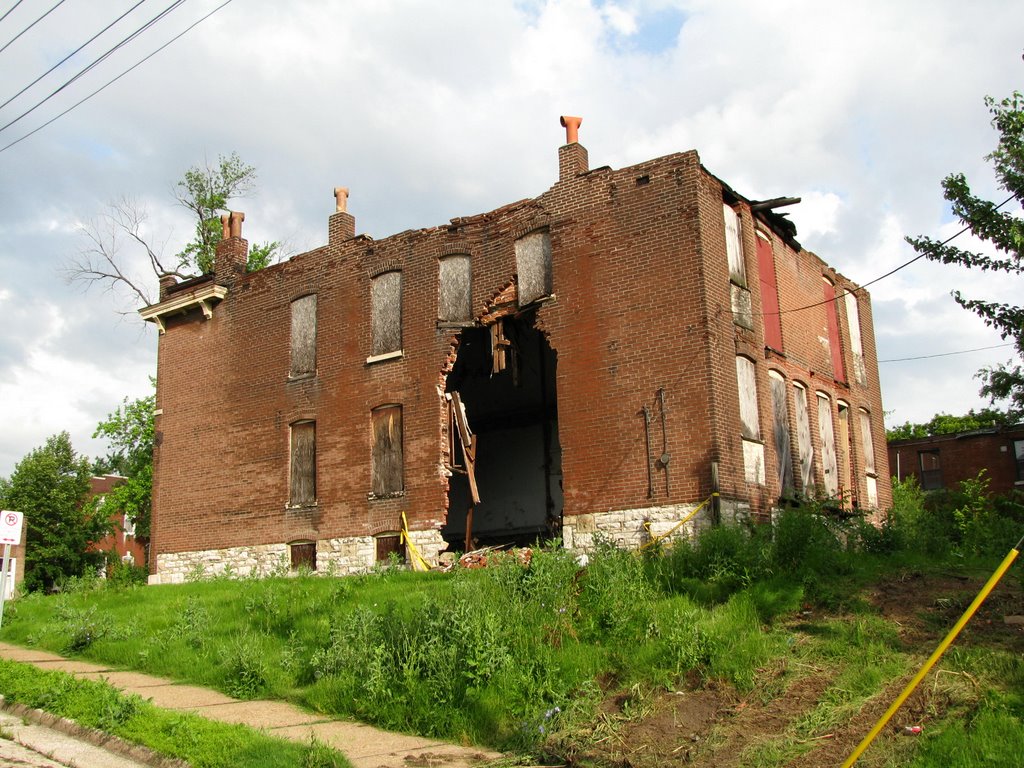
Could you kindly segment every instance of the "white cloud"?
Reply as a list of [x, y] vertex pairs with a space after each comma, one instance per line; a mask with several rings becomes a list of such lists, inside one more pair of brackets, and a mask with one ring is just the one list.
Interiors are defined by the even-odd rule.
[[[170, 197], [173, 183], [188, 166], [234, 149], [260, 170], [259, 196], [239, 202], [249, 242], [282, 238], [299, 250], [323, 244], [335, 186], [349, 186], [358, 229], [378, 237], [482, 211], [543, 192], [557, 177], [558, 115], [579, 114], [592, 166], [621, 166], [696, 147], [706, 167], [749, 198], [800, 196], [804, 202], [788, 209], [801, 241], [854, 281], [865, 283], [915, 256], [903, 235], [952, 233], [939, 182], [950, 171], [963, 170], [981, 195], [998, 196], [984, 157], [996, 141], [981, 97], [1007, 94], [1018, 85], [1024, 7], [986, 0], [966, 11], [952, 0], [833, 4], [788, 0], [770, 4], [720, 0], [458, 0], [432, 4], [390, 0], [250, 2], [227, 7], [95, 98], [0, 156], [0, 370], [8, 374], [0, 396], [26, 405], [4, 411], [5, 435], [0, 438], [0, 475], [48, 435], [74, 424], [76, 445], [125, 394], [142, 394], [153, 366], [153, 336], [119, 320], [107, 296], [70, 290], [60, 279], [59, 266], [80, 246], [73, 227], [124, 194], [137, 196], [149, 209], [151, 230], [172, 255], [191, 232], [187, 218]], [[880, 358], [993, 344], [991, 331], [949, 298], [949, 289], [1019, 301], [1009, 281], [921, 261], [872, 286]], [[1005, 356], [981, 354], [885, 367], [886, 406], [926, 418], [937, 410], [960, 411], [977, 403], [974, 369]], [[67, 4], [6, 52], [8, 66], [0, 68], [0, 93], [11, 94], [82, 40], [82, 31], [131, 6], [128, 0], [103, 5]], [[93, 89], [217, 5], [216, 0], [195, 0], [87, 80], [19, 127], [28, 130]], [[21, 5], [8, 19], [13, 29], [32, 12]], [[22, 134], [0, 131], [0, 146]], [[85, 359], [94, 345], [104, 359]], [[32, 309], [48, 320], [36, 328]]]

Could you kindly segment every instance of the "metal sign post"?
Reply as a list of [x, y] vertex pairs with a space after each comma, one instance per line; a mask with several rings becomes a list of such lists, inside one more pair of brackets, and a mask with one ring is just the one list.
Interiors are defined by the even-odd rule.
[[7, 578], [9, 569], [11, 545], [18, 545], [21, 540], [24, 515], [20, 512], [3, 510], [0, 514], [0, 541], [4, 546], [2, 565], [0, 572], [0, 626], [2, 626], [3, 613], [6, 596]]

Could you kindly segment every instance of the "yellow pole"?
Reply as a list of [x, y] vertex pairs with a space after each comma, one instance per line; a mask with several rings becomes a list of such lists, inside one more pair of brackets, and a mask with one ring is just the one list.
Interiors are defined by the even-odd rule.
[[950, 631], [923, 666], [858, 746], [842, 765], [841, 768], [850, 768], [873, 741], [908, 697], [952, 643], [1014, 561], [1024, 541], [1023, 537], [1014, 548], [1010, 551], [954, 627]]

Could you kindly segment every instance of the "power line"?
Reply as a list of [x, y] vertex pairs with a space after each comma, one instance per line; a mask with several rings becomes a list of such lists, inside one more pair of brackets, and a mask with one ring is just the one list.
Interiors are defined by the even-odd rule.
[[143, 32], [151, 27], [186, 1], [184, 0], [175, 0], [172, 4], [105, 52], [44, 98], [22, 114], [0, 127], [0, 132], [10, 127], [37, 109], [95, 67], [119, 49], [133, 40]]
[[971, 349], [944, 353], [894, 359], [878, 360], [877, 363], [886, 363], [910, 361], [934, 358], [970, 353], [974, 352], [1006, 347], [1015, 345], [1012, 343], [1001, 344]]
[[54, 65], [48, 70], [8, 99], [0, 105], [0, 109], [2, 109], [15, 99], [66, 62], [103, 34], [133, 11], [139, 7], [146, 0], [140, 0], [136, 4], [76, 49], [70, 53]]
[[63, 116], [67, 114], [129, 73], [180, 38], [211, 16], [229, 4], [233, 0], [226, 0], [218, 6], [161, 46], [146, 56], [134, 65], [58, 115], [0, 149], [1, 153], [33, 135]]
[[12, 7], [1, 16], [0, 17], [0, 23], [5, 19], [20, 5], [23, 0], [17, 0]]
[[[919, 255], [877, 278], [863, 284], [854, 290], [847, 290], [837, 295], [832, 299], [827, 299], [803, 306], [776, 312], [762, 312], [761, 315], [778, 315], [801, 311], [827, 304], [851, 294], [856, 295], [857, 291], [863, 289], [880, 281], [911, 265], [925, 256], [924, 253]], [[940, 248], [971, 229], [969, 225], [965, 227], [939, 244]], [[1011, 195], [993, 209], [998, 210], [1014, 199], [1016, 195]]]
[[[2, 47], [0, 47], [0, 54], [12, 44], [24, 34], [64, 3], [67, 0], [58, 0], [58, 2], [42, 15], [30, 24]], [[5, 19], [8, 14], [4, 14]]]

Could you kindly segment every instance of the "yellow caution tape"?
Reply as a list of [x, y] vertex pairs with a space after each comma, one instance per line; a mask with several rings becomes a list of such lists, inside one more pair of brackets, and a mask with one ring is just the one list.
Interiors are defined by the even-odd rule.
[[422, 556], [409, 535], [407, 519], [404, 510], [401, 514], [402, 526], [401, 539], [408, 549], [412, 566], [414, 570], [421, 571], [430, 571], [431, 567]]
[[669, 536], [699, 513], [705, 506], [709, 504], [712, 498], [719, 495], [713, 492], [712, 496], [705, 500], [699, 505], [695, 509], [666, 532], [658, 536], [651, 534], [649, 521], [644, 521], [644, 527], [648, 534], [652, 536], [651, 540], [640, 547], [638, 551], [641, 551], [656, 544]]

